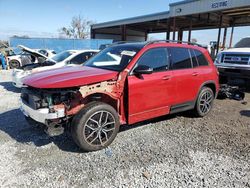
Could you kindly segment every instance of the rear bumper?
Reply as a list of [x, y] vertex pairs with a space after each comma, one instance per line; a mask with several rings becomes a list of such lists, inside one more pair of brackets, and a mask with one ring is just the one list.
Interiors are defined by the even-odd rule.
[[21, 104], [20, 109], [23, 113], [24, 115], [33, 119], [38, 122], [45, 124], [47, 120], [51, 120], [60, 118], [65, 117], [65, 110], [63, 109], [57, 109], [55, 112], [51, 113], [49, 112], [49, 108], [43, 108], [35, 110], [31, 108], [27, 105], [21, 100]]
[[217, 67], [219, 72], [220, 76], [223, 76], [234, 79], [234, 78], [237, 79], [237, 78], [244, 79], [250, 79], [250, 66], [249, 68], [245, 68], [231, 67], [221, 67], [219, 66]]

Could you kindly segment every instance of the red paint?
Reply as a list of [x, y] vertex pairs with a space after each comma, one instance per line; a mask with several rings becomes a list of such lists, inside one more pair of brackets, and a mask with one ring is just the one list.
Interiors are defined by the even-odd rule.
[[[207, 82], [214, 83], [216, 87], [216, 94], [219, 90], [219, 86], [217, 70], [211, 58], [205, 49], [195, 46], [172, 43], [156, 43], [145, 46], [142, 50], [140, 50], [137, 54], [123, 71], [119, 73], [111, 71], [87, 67], [79, 67], [63, 68], [36, 73], [28, 77], [24, 82], [27, 85], [38, 88], [62, 88], [82, 86], [109, 80], [116, 80], [116, 84], [112, 90], [112, 94], [107, 92], [102, 92], [117, 99], [117, 110], [119, 114], [121, 123], [129, 123], [129, 124], [164, 115], [169, 113], [171, 106], [191, 101], [195, 101], [203, 84]], [[180, 70], [167, 70], [163, 72], [158, 72], [147, 75], [142, 75], [143, 79], [133, 75], [129, 75], [130, 70], [134, 67], [137, 61], [142, 55], [143, 53], [152, 48], [156, 48], [159, 47], [183, 47], [196, 49], [202, 52], [209, 62], [209, 66], [200, 67]], [[70, 112], [74, 113], [81, 108], [74, 107], [74, 109]]]
[[93, 68], [85, 66], [77, 66], [75, 67], [67, 67], [49, 70], [36, 73], [33, 74], [24, 79], [24, 84], [27, 85], [37, 88], [66, 88], [79, 86], [88, 85], [93, 83], [97, 83], [105, 80], [109, 80], [114, 79], [116, 78], [118, 74], [117, 72], [101, 69]]

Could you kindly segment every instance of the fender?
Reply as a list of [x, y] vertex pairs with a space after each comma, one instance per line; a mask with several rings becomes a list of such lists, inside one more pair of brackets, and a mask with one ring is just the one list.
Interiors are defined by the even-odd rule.
[[208, 84], [213, 84], [215, 87], [215, 96], [214, 97], [216, 98], [218, 94], [219, 91], [218, 90], [216, 86], [216, 83], [212, 80], [210, 80], [205, 82], [200, 86], [199, 91], [196, 96], [195, 100], [196, 102], [198, 98], [201, 90], [202, 88], [203, 87]]

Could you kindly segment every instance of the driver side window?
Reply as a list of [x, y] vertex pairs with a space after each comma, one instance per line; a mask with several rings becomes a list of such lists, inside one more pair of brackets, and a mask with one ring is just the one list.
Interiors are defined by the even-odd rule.
[[153, 72], [157, 72], [166, 71], [168, 68], [169, 62], [168, 57], [168, 53], [166, 48], [154, 48], [145, 52], [140, 58], [137, 63], [137, 66], [142, 65], [149, 66], [147, 67], [153, 68]]

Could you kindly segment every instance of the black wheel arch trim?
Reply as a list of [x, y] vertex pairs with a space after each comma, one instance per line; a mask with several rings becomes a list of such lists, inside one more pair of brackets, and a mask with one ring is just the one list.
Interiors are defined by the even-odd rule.
[[216, 99], [219, 91], [217, 91], [216, 84], [214, 81], [210, 80], [205, 82], [200, 86], [200, 87], [198, 92], [196, 96], [196, 102], [198, 98], [201, 90], [203, 87], [209, 84], [213, 84], [215, 87], [214, 99], [215, 97]]

